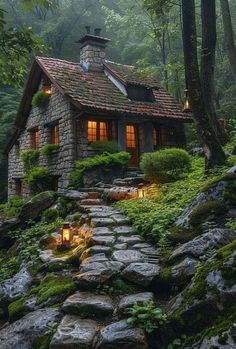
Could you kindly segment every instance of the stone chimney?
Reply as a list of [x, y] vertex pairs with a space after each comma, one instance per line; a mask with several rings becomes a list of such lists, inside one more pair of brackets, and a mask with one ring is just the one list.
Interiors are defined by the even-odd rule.
[[91, 30], [89, 26], [86, 26], [87, 34], [78, 41], [76, 42], [80, 43], [80, 62], [84, 70], [91, 71], [101, 71], [103, 70], [103, 66], [105, 59], [105, 53], [106, 45], [111, 40], [100, 36], [101, 29], [97, 27], [94, 31], [94, 35], [90, 33]]

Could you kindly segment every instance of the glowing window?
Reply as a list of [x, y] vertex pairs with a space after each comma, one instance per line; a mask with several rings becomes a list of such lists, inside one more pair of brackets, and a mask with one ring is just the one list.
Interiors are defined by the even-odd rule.
[[59, 125], [53, 125], [55, 126], [51, 126], [50, 129], [50, 143], [53, 144], [59, 144], [60, 140], [59, 135]]
[[31, 132], [31, 148], [38, 149], [39, 149], [40, 136], [39, 135], [39, 131], [38, 129]]
[[88, 121], [88, 141], [91, 142], [92, 142], [100, 140], [108, 140], [108, 123], [106, 122], [92, 121]]
[[126, 128], [126, 144], [127, 148], [136, 148], [136, 142], [135, 127], [132, 125], [127, 125]]

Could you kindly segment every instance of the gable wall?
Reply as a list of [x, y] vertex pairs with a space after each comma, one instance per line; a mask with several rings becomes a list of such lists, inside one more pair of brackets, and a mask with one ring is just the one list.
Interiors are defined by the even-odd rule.
[[[19, 145], [19, 152], [16, 145], [13, 146], [9, 153], [8, 161], [9, 165], [8, 178], [9, 176], [9, 196], [14, 195], [15, 183], [14, 178], [24, 178], [24, 172], [23, 165], [20, 159], [20, 151], [30, 148], [31, 138], [29, 130], [35, 127], [39, 127], [40, 137], [40, 149], [46, 144], [48, 143], [48, 128], [44, 125], [59, 119], [60, 149], [56, 154], [53, 154], [51, 158], [40, 155], [40, 156], [37, 166], [47, 167], [53, 175], [60, 175], [58, 183], [60, 189], [58, 190], [65, 189], [68, 184], [69, 174], [74, 166], [75, 152], [74, 148], [75, 140], [73, 117], [73, 113], [69, 100], [53, 87], [52, 95], [46, 108], [32, 108], [29, 115], [25, 128], [22, 132], [18, 139]], [[29, 193], [28, 189], [23, 184], [23, 195], [28, 195]]]

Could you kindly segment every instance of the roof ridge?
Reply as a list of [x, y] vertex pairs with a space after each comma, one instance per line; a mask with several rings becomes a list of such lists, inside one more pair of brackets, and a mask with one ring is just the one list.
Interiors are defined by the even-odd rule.
[[105, 60], [105, 63], [110, 63], [122, 66], [135, 68], [135, 66], [133, 65], [124, 64], [116, 62], [109, 60]]
[[60, 62], [71, 64], [77, 65], [81, 65], [80, 64], [79, 62], [75, 62], [62, 59], [60, 59], [49, 57], [36, 56], [35, 59], [38, 60], [48, 60]]

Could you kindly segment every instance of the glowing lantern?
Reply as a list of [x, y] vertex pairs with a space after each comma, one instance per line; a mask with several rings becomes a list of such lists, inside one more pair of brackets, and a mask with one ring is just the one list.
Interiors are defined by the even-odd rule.
[[183, 111], [185, 112], [189, 112], [191, 111], [189, 98], [188, 94], [188, 90], [186, 88], [185, 90], [185, 98]]
[[44, 84], [42, 88], [43, 93], [48, 96], [51, 96], [52, 92], [52, 89], [51, 84]]
[[71, 244], [72, 238], [72, 231], [69, 223], [65, 223], [64, 222], [63, 227], [61, 231], [61, 237], [62, 239], [61, 238], [62, 245], [69, 246]]

